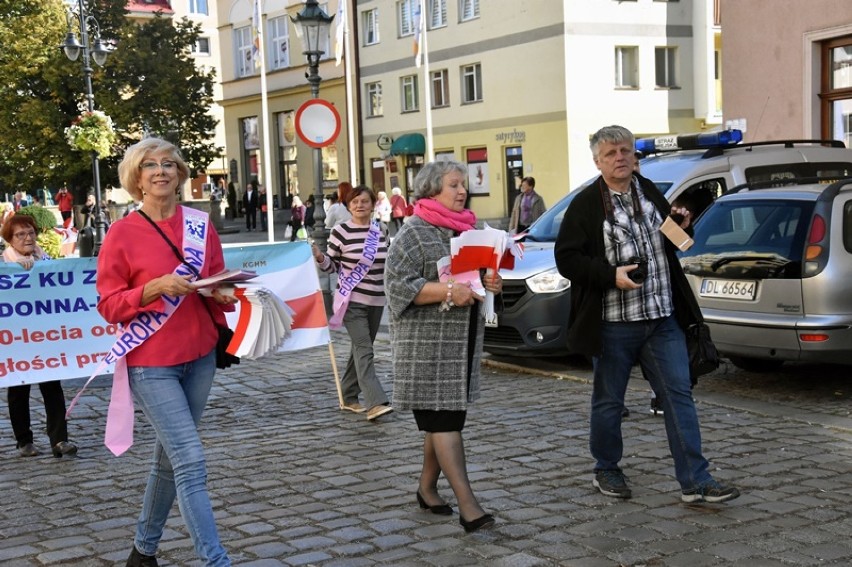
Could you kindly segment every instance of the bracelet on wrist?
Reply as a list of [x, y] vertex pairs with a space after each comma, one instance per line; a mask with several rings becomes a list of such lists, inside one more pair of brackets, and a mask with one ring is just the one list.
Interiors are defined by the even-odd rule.
[[454, 282], [450, 280], [447, 284], [447, 292], [445, 300], [441, 304], [438, 311], [448, 311], [450, 308], [455, 306], [455, 305], [452, 299], [452, 293]]

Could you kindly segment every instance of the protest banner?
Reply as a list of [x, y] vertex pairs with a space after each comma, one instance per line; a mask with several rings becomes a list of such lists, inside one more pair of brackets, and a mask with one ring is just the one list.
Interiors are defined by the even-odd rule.
[[[97, 258], [71, 258], [37, 262], [30, 271], [25, 270], [15, 263], [0, 263], [0, 387], [54, 380], [90, 377], [115, 341], [119, 326], [106, 323], [97, 312]], [[329, 343], [329, 332], [319, 283], [309, 245], [303, 242], [225, 248], [225, 266], [234, 269], [255, 270], [259, 276], [253, 281], [275, 293], [295, 311], [291, 335], [278, 351], [298, 350]], [[226, 316], [233, 329], [239, 315], [237, 311]], [[113, 368], [108, 366], [104, 372], [111, 373]]]

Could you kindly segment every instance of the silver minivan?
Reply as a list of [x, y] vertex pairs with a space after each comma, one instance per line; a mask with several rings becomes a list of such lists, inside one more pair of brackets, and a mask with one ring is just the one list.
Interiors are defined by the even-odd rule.
[[786, 361], [803, 361], [852, 364], [852, 179], [828, 184], [811, 184], [764, 188], [743, 187], [719, 197], [696, 223], [693, 248], [681, 254], [681, 261], [718, 349], [736, 365], [748, 370], [761, 371], [776, 368]]

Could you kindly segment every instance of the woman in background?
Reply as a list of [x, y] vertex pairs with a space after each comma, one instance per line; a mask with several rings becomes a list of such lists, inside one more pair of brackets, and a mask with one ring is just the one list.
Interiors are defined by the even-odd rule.
[[[379, 226], [372, 220], [376, 197], [372, 190], [363, 185], [349, 191], [348, 209], [352, 218], [337, 225], [332, 229], [325, 255], [316, 246], [312, 247], [315, 260], [322, 271], [338, 273], [338, 281], [345, 281], [351, 277], [363, 276], [344, 299], [339, 288], [335, 297], [335, 313], [330, 322], [345, 325], [351, 341], [351, 351], [341, 383], [341, 387], [344, 405], [342, 409], [358, 413], [366, 412], [366, 418], [370, 421], [393, 411], [375, 371], [373, 344], [378, 331], [385, 303], [384, 286], [384, 273], [387, 250], [385, 239]], [[356, 266], [366, 267], [366, 274], [355, 272]], [[363, 392], [365, 405], [359, 404], [358, 396]]]
[[[2, 237], [7, 244], [2, 256], [5, 262], [17, 262], [26, 270], [31, 269], [37, 261], [50, 259], [36, 243], [37, 227], [34, 218], [26, 215], [15, 215], [6, 220], [2, 228]], [[44, 402], [47, 432], [54, 457], [60, 458], [65, 455], [74, 455], [77, 451], [77, 446], [68, 441], [67, 422], [65, 417], [66, 409], [64, 393], [59, 380], [38, 383]], [[30, 415], [30, 384], [9, 387], [7, 392], [9, 413], [14, 435], [20, 455], [24, 457], [38, 456], [39, 452], [35, 446]]]

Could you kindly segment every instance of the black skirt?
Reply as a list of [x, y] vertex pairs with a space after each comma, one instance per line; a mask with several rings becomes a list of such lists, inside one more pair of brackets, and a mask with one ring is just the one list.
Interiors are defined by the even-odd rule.
[[449, 432], [462, 431], [465, 424], [466, 416], [466, 411], [462, 410], [455, 411], [449, 410], [412, 410], [415, 420], [420, 431], [431, 432]]

